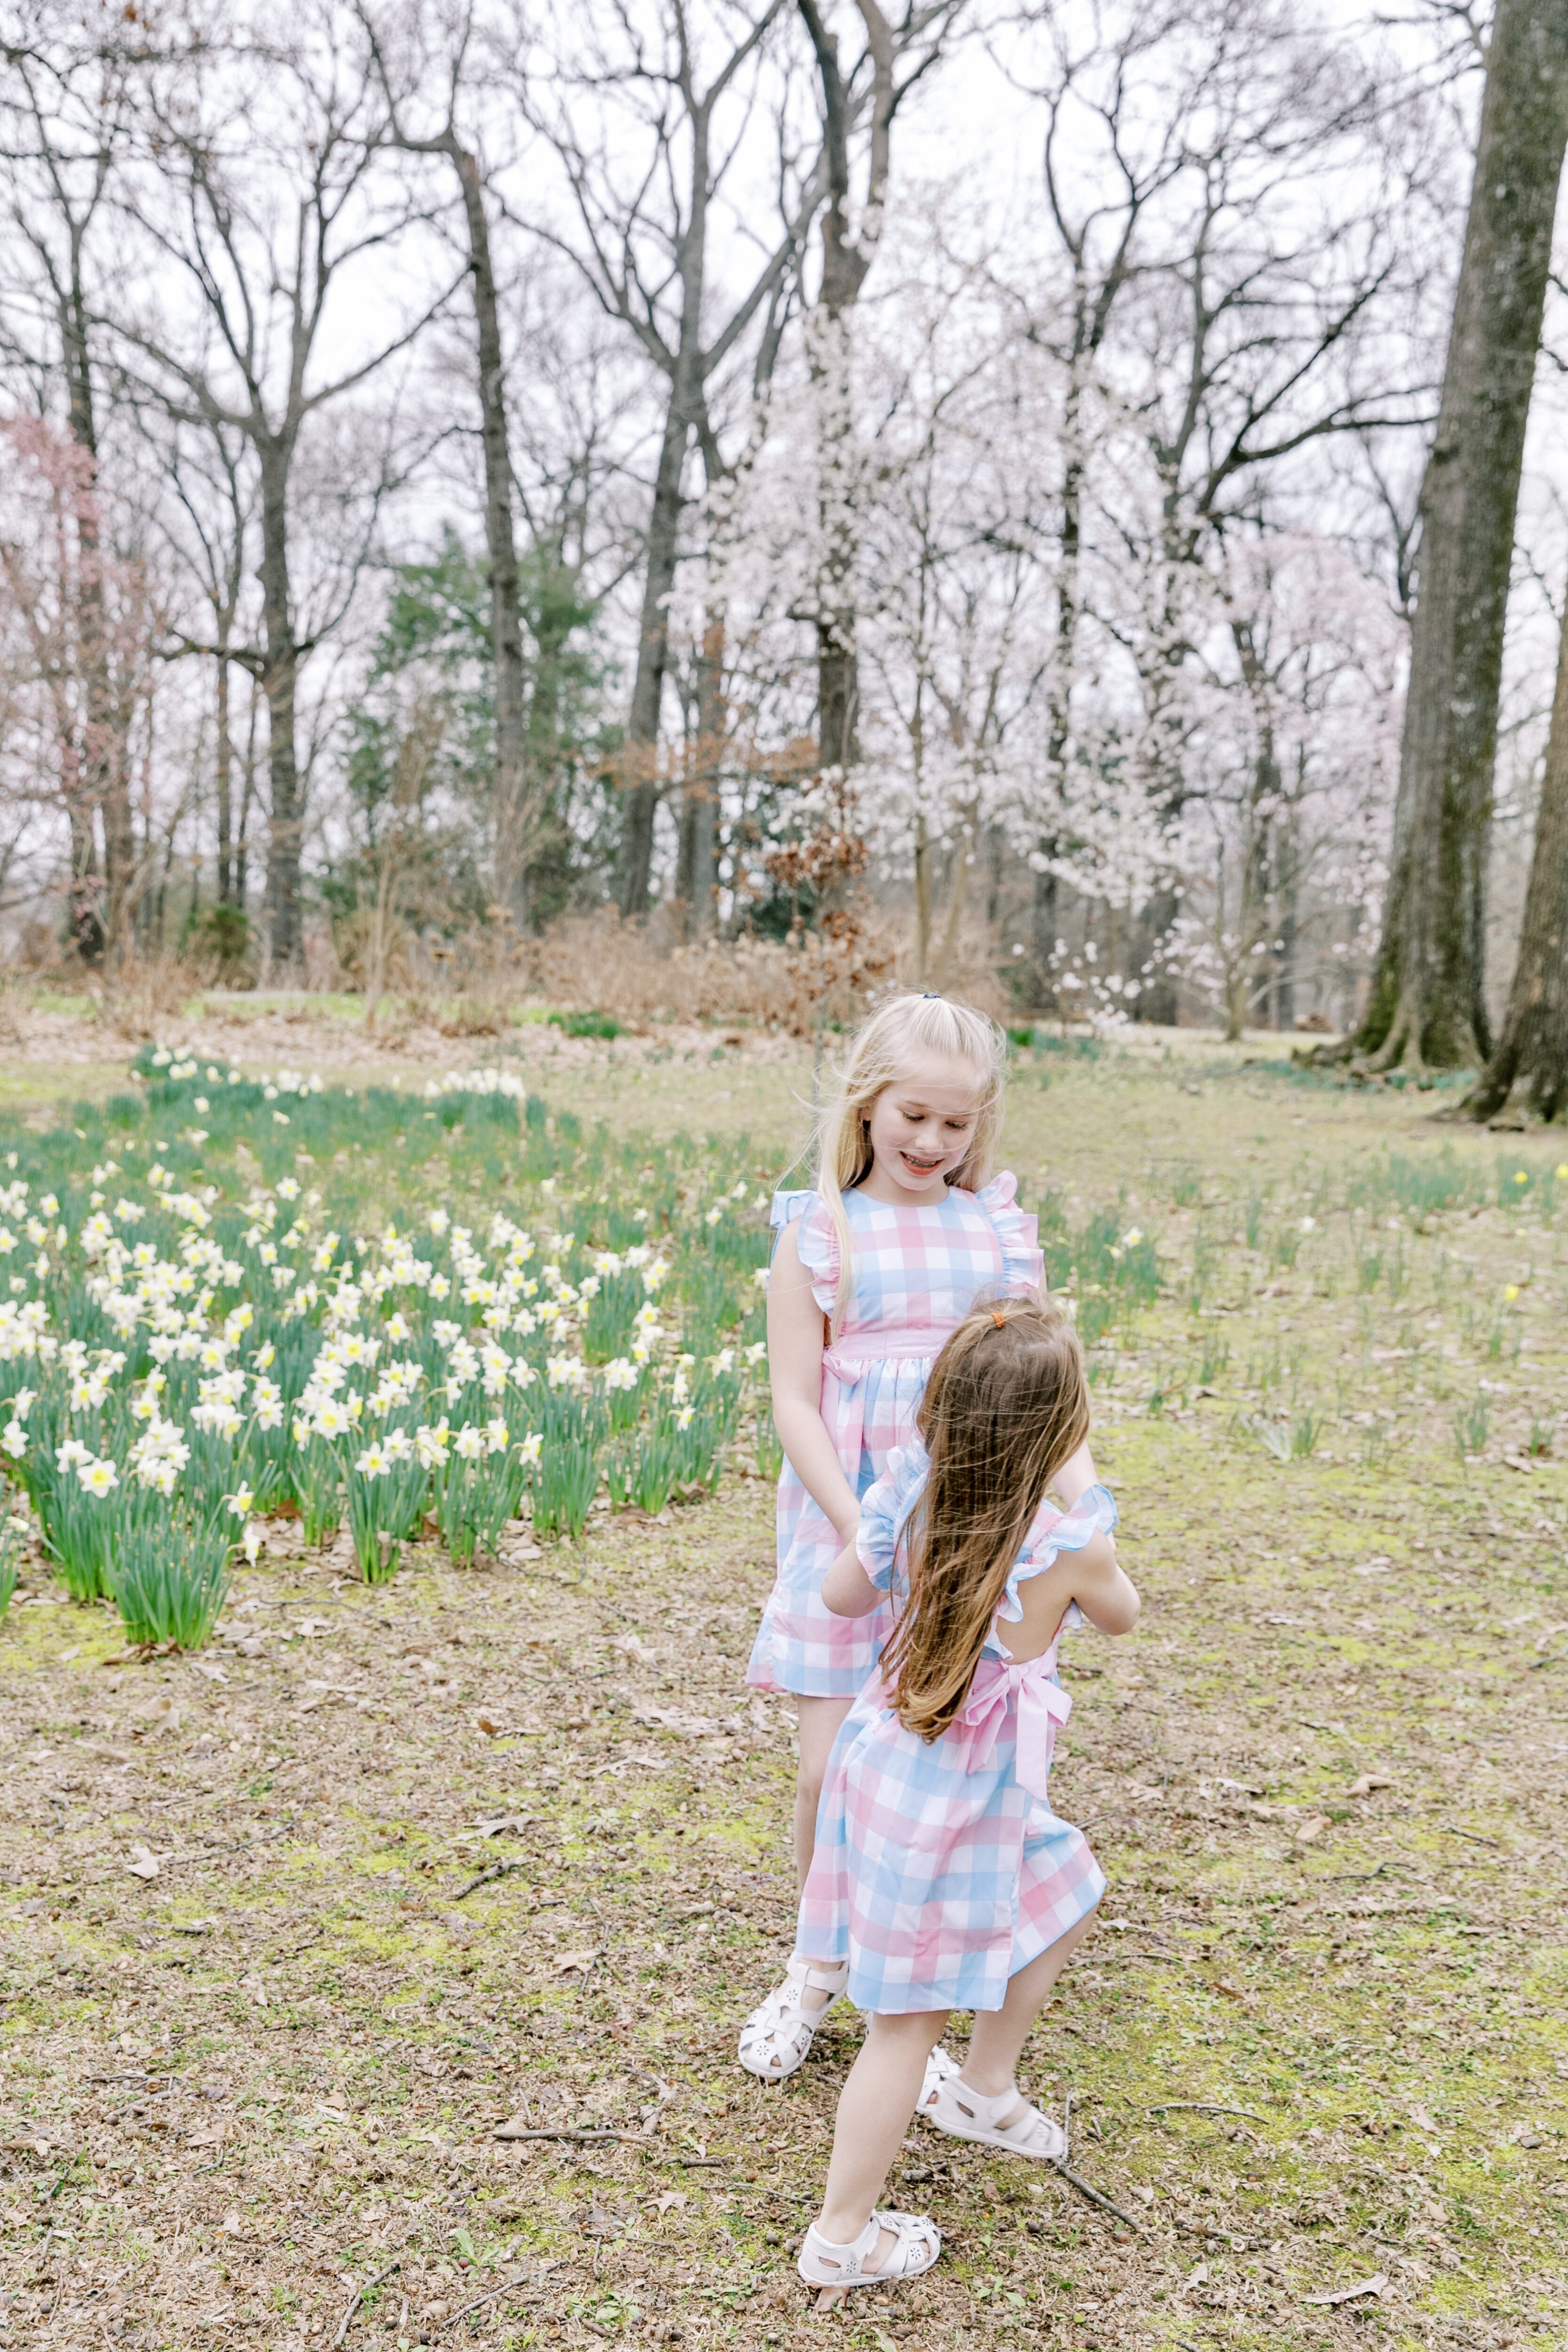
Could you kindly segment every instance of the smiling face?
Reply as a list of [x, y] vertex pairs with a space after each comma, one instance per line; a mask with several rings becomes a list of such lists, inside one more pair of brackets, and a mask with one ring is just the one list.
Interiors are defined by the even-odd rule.
[[983, 1079], [971, 1064], [932, 1052], [912, 1055], [907, 1070], [875, 1098], [867, 1121], [874, 1167], [860, 1189], [890, 1205], [905, 1200], [923, 1204], [945, 1198], [948, 1176], [962, 1164], [973, 1140], [981, 1106]]

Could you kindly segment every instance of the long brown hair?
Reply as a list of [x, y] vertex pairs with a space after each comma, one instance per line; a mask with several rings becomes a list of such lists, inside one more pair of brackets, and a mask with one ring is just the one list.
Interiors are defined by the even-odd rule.
[[949, 1727], [963, 1707], [1010, 1572], [1051, 1479], [1088, 1437], [1089, 1412], [1082, 1358], [1075, 1328], [1064, 1311], [1048, 1300], [1012, 1299], [977, 1307], [952, 1335], [935, 1361], [918, 1420], [931, 1462], [927, 1484], [908, 1527], [909, 1596], [882, 1660], [882, 1678], [900, 1723], [930, 1742]]

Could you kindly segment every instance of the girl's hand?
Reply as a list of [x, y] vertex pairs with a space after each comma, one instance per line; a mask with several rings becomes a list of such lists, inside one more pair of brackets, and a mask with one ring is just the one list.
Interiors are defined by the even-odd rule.
[[864, 1572], [852, 1539], [831, 1565], [825, 1577], [822, 1589], [823, 1601], [831, 1613], [840, 1617], [859, 1618], [870, 1613], [885, 1597]]

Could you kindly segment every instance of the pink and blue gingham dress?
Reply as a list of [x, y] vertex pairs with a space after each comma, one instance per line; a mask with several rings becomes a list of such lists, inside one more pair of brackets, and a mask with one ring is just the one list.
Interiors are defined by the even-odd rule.
[[[863, 1496], [896, 1449], [910, 1443], [934, 1358], [982, 1292], [1019, 1297], [1040, 1287], [1044, 1271], [1035, 1219], [1016, 1207], [1016, 1177], [1005, 1171], [974, 1193], [955, 1187], [937, 1204], [888, 1206], [853, 1190], [842, 1196], [853, 1242], [854, 1290], [837, 1338], [823, 1353], [821, 1413], [849, 1484]], [[822, 1580], [842, 1545], [837, 1531], [785, 1458], [777, 1490], [777, 1574], [755, 1641], [745, 1679], [755, 1687], [805, 1696], [853, 1697], [875, 1665], [891, 1627], [886, 1609], [857, 1621], [834, 1617], [821, 1603]], [[771, 1220], [776, 1229], [799, 1220], [798, 1250], [820, 1310], [830, 1317], [836, 1305], [840, 1269], [839, 1244], [831, 1217], [815, 1192], [792, 1190], [775, 1194]]]
[[[1065, 1514], [1044, 1503], [1020, 1551], [959, 1718], [931, 1743], [903, 1728], [875, 1676], [849, 1711], [834, 1747], [818, 1809], [814, 1858], [801, 1900], [796, 1948], [816, 1962], [849, 1960], [848, 1999], [863, 2011], [881, 2014], [1001, 2008], [1009, 1979], [1093, 1910], [1106, 1883], [1080, 1830], [1056, 1818], [1047, 1796], [1052, 1748], [1071, 1705], [1057, 1679], [1057, 1643], [1040, 1658], [1015, 1664], [1003, 1640], [1004, 1622], [1022, 1616], [1017, 1586], [1116, 1525], [1116, 1505], [1104, 1486], [1094, 1486]], [[892, 1454], [886, 1473], [864, 1497], [857, 1549], [868, 1579], [900, 1603], [907, 1595], [906, 1525], [923, 1491], [929, 1465], [919, 1441]]]

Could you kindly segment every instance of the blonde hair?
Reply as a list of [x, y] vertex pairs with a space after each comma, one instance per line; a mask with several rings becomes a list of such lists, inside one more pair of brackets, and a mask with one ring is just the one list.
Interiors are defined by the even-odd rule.
[[1070, 1319], [1050, 1301], [1015, 1298], [976, 1307], [952, 1336], [936, 1360], [918, 1419], [931, 1461], [928, 1480], [909, 1528], [909, 1597], [883, 1656], [880, 1674], [900, 1724], [929, 1742], [941, 1736], [963, 1708], [1011, 1571], [1052, 1478], [1088, 1437], [1089, 1420], [1088, 1392], [1079, 1339]]
[[870, 1171], [871, 1155], [867, 1129], [870, 1109], [879, 1095], [903, 1075], [916, 1053], [935, 1053], [969, 1064], [976, 1073], [979, 1101], [974, 1129], [964, 1158], [948, 1181], [973, 1192], [988, 1181], [1001, 1121], [1007, 1047], [1005, 1034], [994, 1020], [967, 1004], [940, 996], [904, 993], [882, 1004], [858, 1029], [839, 1073], [837, 1087], [819, 1116], [816, 1141], [816, 1192], [828, 1210], [839, 1244], [840, 1275], [830, 1327], [836, 1338], [852, 1295], [854, 1276], [853, 1240], [842, 1197]]

